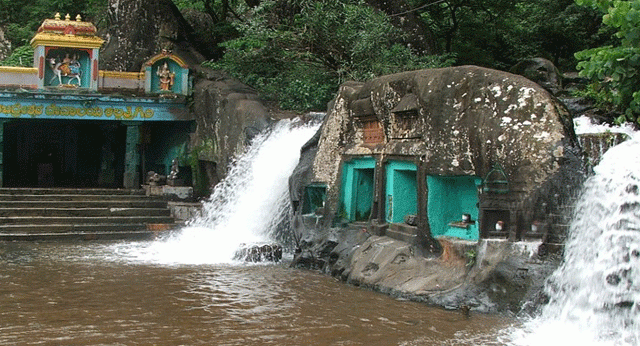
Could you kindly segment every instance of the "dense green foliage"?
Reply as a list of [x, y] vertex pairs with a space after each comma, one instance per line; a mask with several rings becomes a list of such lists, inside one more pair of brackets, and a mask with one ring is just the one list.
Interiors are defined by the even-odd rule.
[[[597, 43], [601, 38], [597, 34], [600, 23], [598, 13], [590, 9], [577, 6], [573, 0], [547, 0], [525, 1], [501, 0], [446, 0], [420, 9], [421, 15], [434, 33], [443, 52], [451, 52], [456, 54], [459, 64], [471, 64], [503, 69], [507, 69], [524, 58], [543, 57], [553, 61], [559, 67], [565, 69], [573, 69], [575, 65], [573, 53]], [[414, 6], [419, 8], [430, 1], [420, 0], [413, 0]]]
[[[586, 93], [597, 99], [600, 105], [625, 114], [618, 121], [637, 120], [640, 112], [640, 92], [637, 71], [640, 60], [638, 45], [640, 25], [640, 0], [398, 0], [391, 1], [375, 0], [172, 0], [186, 17], [199, 19], [198, 37], [210, 43], [216, 53], [207, 65], [225, 70], [262, 92], [265, 97], [278, 102], [282, 108], [297, 110], [324, 109], [340, 83], [349, 80], [363, 81], [379, 75], [419, 68], [468, 64], [503, 69], [509, 68], [524, 58], [543, 57], [550, 59], [563, 71], [578, 69], [594, 81]], [[12, 55], [1, 64], [29, 67], [31, 51], [27, 44], [44, 18], [52, 18], [55, 13], [79, 15], [103, 28], [108, 26], [106, 14], [108, 0], [0, 0], [0, 27], [14, 49]], [[425, 47], [413, 47], [410, 36], [418, 34], [429, 39]], [[202, 26], [205, 16], [211, 22]], [[417, 21], [419, 25], [408, 26], [413, 21]]]
[[576, 57], [580, 60], [577, 66], [580, 71], [581, 75], [591, 78], [593, 82], [588, 90], [590, 95], [596, 99], [601, 105], [622, 114], [616, 118], [616, 122], [621, 123], [631, 121], [640, 123], [640, 0], [622, 1], [600, 0], [576, 0], [579, 4], [596, 8], [605, 13], [603, 17], [603, 24], [614, 30], [616, 40], [613, 44], [585, 50], [576, 53]]
[[278, 17], [276, 9], [278, 5], [275, 1], [265, 1], [248, 13], [248, 21], [237, 22], [237, 30], [242, 34], [238, 38], [225, 42], [226, 53], [220, 61], [213, 63], [213, 67], [224, 69], [262, 91], [266, 97], [279, 101], [281, 107], [295, 110], [324, 109], [335, 91], [338, 84], [346, 80], [365, 80], [374, 76], [406, 70], [446, 65], [448, 61], [442, 57], [418, 56], [411, 52], [409, 48], [397, 43], [403, 33], [392, 26], [385, 15], [355, 1], [308, 1], [299, 3], [298, 11], [291, 17]]
[[6, 59], [2, 61], [2, 65], [8, 66], [31, 67], [33, 66], [33, 56], [34, 52], [33, 48], [29, 45], [23, 45], [14, 50], [10, 56]]
[[0, 26], [5, 28], [6, 38], [11, 42], [14, 47], [22, 46], [29, 43], [29, 42], [44, 19], [53, 17], [55, 13], [59, 13], [63, 16], [68, 13], [74, 17], [78, 14], [82, 15], [84, 19], [92, 21], [96, 24], [102, 20], [106, 8], [107, 0], [0, 0]]
[[239, 4], [236, 11], [243, 14], [241, 20], [234, 21], [239, 37], [222, 43], [226, 52], [222, 59], [211, 63], [213, 67], [225, 69], [271, 98], [279, 101], [281, 106], [290, 109], [322, 109], [340, 83], [346, 80], [365, 80], [379, 75], [419, 68], [445, 66], [452, 64], [471, 64], [502, 69], [507, 69], [522, 59], [543, 56], [553, 61], [564, 70], [575, 69], [576, 60], [573, 53], [607, 42], [607, 32], [600, 31], [601, 15], [593, 9], [575, 4], [573, 0], [514, 1], [510, 0], [411, 0], [406, 2], [425, 24], [435, 41], [435, 49], [430, 55], [418, 54], [409, 48], [405, 40], [407, 33], [392, 24], [391, 15], [385, 14], [389, 8], [373, 8], [368, 0], [263, 0], [256, 9]]

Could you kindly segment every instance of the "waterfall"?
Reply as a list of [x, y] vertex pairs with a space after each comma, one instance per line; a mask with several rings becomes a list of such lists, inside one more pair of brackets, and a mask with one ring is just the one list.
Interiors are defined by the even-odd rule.
[[595, 174], [587, 180], [576, 207], [565, 248], [564, 261], [549, 279], [546, 286], [549, 303], [542, 308], [541, 315], [525, 323], [523, 327], [513, 333], [513, 343], [519, 345], [640, 345], [640, 135], [608, 150], [594, 170]]
[[238, 157], [230, 166], [226, 178], [217, 185], [208, 200], [204, 202], [202, 216], [189, 221], [186, 227], [166, 238], [146, 244], [131, 244], [117, 245], [117, 255], [132, 261], [136, 261], [165, 264], [206, 264], [231, 263], [236, 250], [243, 244], [252, 243], [271, 242], [276, 230], [282, 223], [290, 218], [289, 214], [291, 209], [288, 192], [288, 179], [299, 161], [300, 149], [317, 131], [319, 124], [303, 124], [298, 120], [281, 120], [272, 128], [256, 137], [244, 154]]

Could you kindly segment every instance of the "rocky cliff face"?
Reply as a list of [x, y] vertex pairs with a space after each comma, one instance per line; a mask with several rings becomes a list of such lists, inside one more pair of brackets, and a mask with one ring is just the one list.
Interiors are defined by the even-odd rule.
[[104, 35], [106, 41], [101, 53], [100, 68], [106, 70], [138, 72], [145, 61], [165, 49], [173, 51], [191, 65], [204, 61], [204, 57], [198, 47], [198, 40], [193, 36], [191, 28], [171, 0], [139, 0], [135, 1], [127, 0], [110, 0], [108, 8], [109, 27]]
[[201, 69], [199, 79], [194, 88], [194, 101], [193, 110], [197, 116], [196, 120], [197, 126], [192, 145], [198, 152], [198, 159], [209, 163], [205, 169], [211, 183], [215, 183], [226, 175], [228, 165], [236, 155], [240, 153], [253, 137], [262, 131], [268, 126], [269, 112], [261, 102], [259, 96], [255, 90], [219, 71]]

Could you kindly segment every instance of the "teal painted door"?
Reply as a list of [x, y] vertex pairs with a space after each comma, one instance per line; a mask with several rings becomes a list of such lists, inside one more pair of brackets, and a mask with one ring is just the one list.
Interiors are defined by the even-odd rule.
[[355, 221], [364, 221], [368, 220], [371, 214], [374, 190], [374, 169], [366, 169], [354, 169], [354, 194], [353, 215]]
[[371, 214], [374, 192], [375, 159], [368, 157], [350, 160], [344, 163], [343, 167], [342, 188], [342, 197], [341, 216], [351, 221], [364, 221], [368, 220]]
[[404, 222], [405, 215], [415, 215], [417, 212], [417, 169], [414, 163], [399, 161], [389, 161], [386, 167], [386, 221], [392, 223], [399, 223]]

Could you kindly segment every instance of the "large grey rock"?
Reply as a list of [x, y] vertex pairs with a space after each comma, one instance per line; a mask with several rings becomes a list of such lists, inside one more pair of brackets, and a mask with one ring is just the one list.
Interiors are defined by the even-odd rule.
[[291, 266], [322, 271], [348, 283], [392, 295], [443, 307], [449, 309], [459, 309], [468, 308], [472, 311], [485, 313], [506, 312], [518, 313], [530, 303], [538, 299], [546, 278], [557, 268], [560, 260], [558, 255], [541, 254], [540, 242], [509, 242], [505, 240], [483, 240], [478, 243], [453, 239], [443, 240], [448, 250], [436, 257], [421, 256], [413, 245], [383, 236], [376, 236], [357, 228], [334, 229], [306, 231], [301, 242], [302, 249], [294, 258]]
[[[562, 241], [568, 207], [584, 179], [584, 168], [571, 117], [565, 106], [543, 87], [519, 75], [473, 66], [413, 71], [380, 77], [365, 83], [350, 82], [343, 84], [331, 104], [319, 135], [303, 152], [303, 159], [290, 186], [298, 192], [291, 192], [292, 201], [300, 200], [306, 183], [323, 184], [327, 187], [326, 202], [320, 215], [295, 215], [293, 225], [301, 238], [299, 258], [313, 259], [305, 261], [294, 260], [293, 265], [315, 267], [354, 284], [451, 308], [463, 308], [478, 311], [518, 311], [526, 301], [535, 297], [546, 277], [557, 264], [557, 258], [549, 259], [538, 253], [538, 245]], [[485, 178], [497, 162], [501, 165], [509, 182], [509, 190], [502, 194], [479, 193], [479, 210], [495, 208], [509, 210], [512, 239], [537, 237], [533, 252], [525, 242], [511, 242], [504, 239], [482, 239], [478, 242], [426, 238], [432, 246], [425, 249], [423, 241], [412, 244], [385, 237], [385, 213], [377, 213], [369, 222], [349, 223], [339, 218], [342, 162], [354, 157], [374, 157], [377, 163], [375, 176], [379, 176], [384, 168], [384, 159], [389, 157], [416, 163], [418, 180], [430, 176], [468, 176]], [[428, 203], [427, 190], [418, 186], [418, 212], [416, 226], [420, 234], [429, 232], [425, 209]], [[378, 120], [383, 133], [383, 141], [365, 143], [363, 123]], [[384, 205], [384, 182], [376, 179], [374, 189], [373, 204]], [[544, 220], [545, 234], [530, 234], [531, 224]]]
[[532, 58], [521, 61], [510, 69], [510, 72], [516, 74], [521, 75], [535, 82], [556, 96], [563, 88], [563, 78], [561, 73], [552, 62], [547, 59], [541, 58]]
[[[523, 214], [524, 222], [545, 218], [570, 200], [583, 179], [581, 155], [574, 133], [572, 120], [564, 105], [539, 85], [519, 75], [472, 66], [413, 71], [376, 78], [366, 83], [346, 83], [342, 85], [327, 115], [314, 161], [311, 181], [327, 183], [327, 206], [334, 212], [338, 209], [342, 155], [360, 156], [373, 155], [421, 158], [426, 175], [460, 175], [485, 177], [496, 163], [500, 163], [509, 179], [510, 193], [503, 198], [509, 198], [514, 212]], [[375, 117], [383, 127], [385, 142], [375, 145], [365, 145], [360, 120], [364, 117]], [[408, 110], [409, 115], [402, 114]]]
[[210, 167], [216, 171], [207, 173], [215, 179], [210, 183], [215, 183], [226, 175], [228, 166], [236, 155], [242, 152], [245, 147], [253, 137], [268, 127], [270, 116], [268, 110], [260, 100], [259, 96], [255, 90], [219, 71], [200, 69], [200, 80], [195, 84], [193, 111], [195, 112], [197, 125], [192, 146], [199, 149], [199, 159], [216, 163]]
[[198, 38], [193, 35], [192, 29], [171, 0], [109, 0], [108, 11], [109, 26], [104, 36], [106, 41], [101, 52], [100, 61], [100, 68], [105, 70], [122, 71], [140, 71], [143, 63], [153, 56], [160, 53], [164, 49], [172, 51], [183, 59], [191, 66], [206, 60], [197, 47], [203, 45], [198, 43]]

